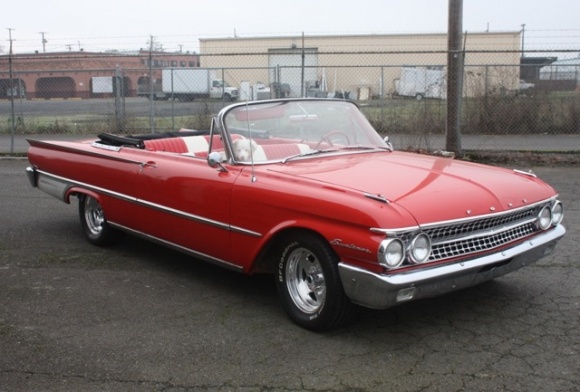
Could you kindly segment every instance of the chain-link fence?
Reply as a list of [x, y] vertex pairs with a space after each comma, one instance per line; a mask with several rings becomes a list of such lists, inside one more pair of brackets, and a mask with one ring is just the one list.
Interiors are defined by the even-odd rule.
[[[171, 54], [171, 61], [165, 53], [124, 55], [74, 53], [67, 55], [34, 56], [0, 56], [0, 153], [23, 148], [19, 144], [25, 137], [92, 136], [102, 132], [129, 134], [161, 132], [183, 128], [208, 129], [212, 115], [233, 101], [240, 101], [292, 97], [342, 98], [356, 101], [379, 132], [390, 136], [398, 148], [445, 149], [446, 112], [446, 51], [373, 51], [329, 52], [292, 47], [288, 49], [270, 49], [249, 53], [194, 55]], [[463, 149], [580, 151], [580, 58], [577, 51], [557, 50], [523, 55], [520, 51], [475, 50], [463, 52], [464, 60], [461, 133]]]

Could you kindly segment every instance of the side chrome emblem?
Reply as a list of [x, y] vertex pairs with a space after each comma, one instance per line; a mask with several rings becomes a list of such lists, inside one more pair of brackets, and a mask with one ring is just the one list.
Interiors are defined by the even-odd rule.
[[330, 244], [350, 249], [370, 254], [372, 253], [369, 249], [362, 247], [360, 247], [354, 244], [348, 244], [343, 242], [342, 239], [335, 239], [331, 241], [330, 240]]

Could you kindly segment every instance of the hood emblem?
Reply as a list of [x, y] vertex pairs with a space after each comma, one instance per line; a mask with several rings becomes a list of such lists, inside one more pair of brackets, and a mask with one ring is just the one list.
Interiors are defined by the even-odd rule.
[[497, 209], [493, 206], [491, 206], [490, 209], [490, 211], [494, 211]]
[[467, 210], [466, 213], [467, 215], [471, 215], [472, 214], [472, 210]]

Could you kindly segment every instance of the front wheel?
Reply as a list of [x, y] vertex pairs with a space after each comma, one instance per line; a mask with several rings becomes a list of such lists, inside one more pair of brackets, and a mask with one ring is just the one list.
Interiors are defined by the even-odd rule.
[[297, 235], [282, 242], [279, 252], [276, 279], [276, 284], [284, 309], [293, 321], [304, 328], [317, 331], [335, 328], [346, 323], [354, 316], [356, 308], [344, 294], [338, 271], [338, 259], [336, 255], [326, 242], [313, 235]]
[[81, 195], [79, 198], [79, 215], [83, 232], [88, 241], [94, 245], [101, 246], [113, 245], [124, 238], [125, 233], [115, 229], [109, 225], [106, 219], [104, 211], [98, 200], [93, 197], [86, 195]]

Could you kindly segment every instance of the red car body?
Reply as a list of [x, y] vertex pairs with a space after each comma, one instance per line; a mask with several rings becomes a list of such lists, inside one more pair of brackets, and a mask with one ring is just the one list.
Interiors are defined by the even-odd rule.
[[[104, 246], [121, 231], [135, 234], [243, 273], [269, 272], [275, 275], [284, 308], [297, 324], [315, 330], [333, 328], [351, 318], [356, 304], [374, 308], [385, 308], [414, 299], [433, 296], [477, 284], [512, 271], [549, 254], [566, 231], [561, 224], [563, 209], [555, 190], [532, 174], [444, 158], [393, 151], [376, 133], [352, 103], [343, 101], [306, 99], [272, 101], [232, 105], [219, 113], [209, 134], [183, 132], [159, 137], [102, 135], [98, 141], [62, 142], [30, 140], [28, 172], [32, 185], [68, 203], [72, 196], [79, 196], [81, 221], [90, 242]], [[249, 162], [236, 158], [236, 139], [245, 139], [252, 157]], [[332, 121], [345, 123], [340, 129]]]

